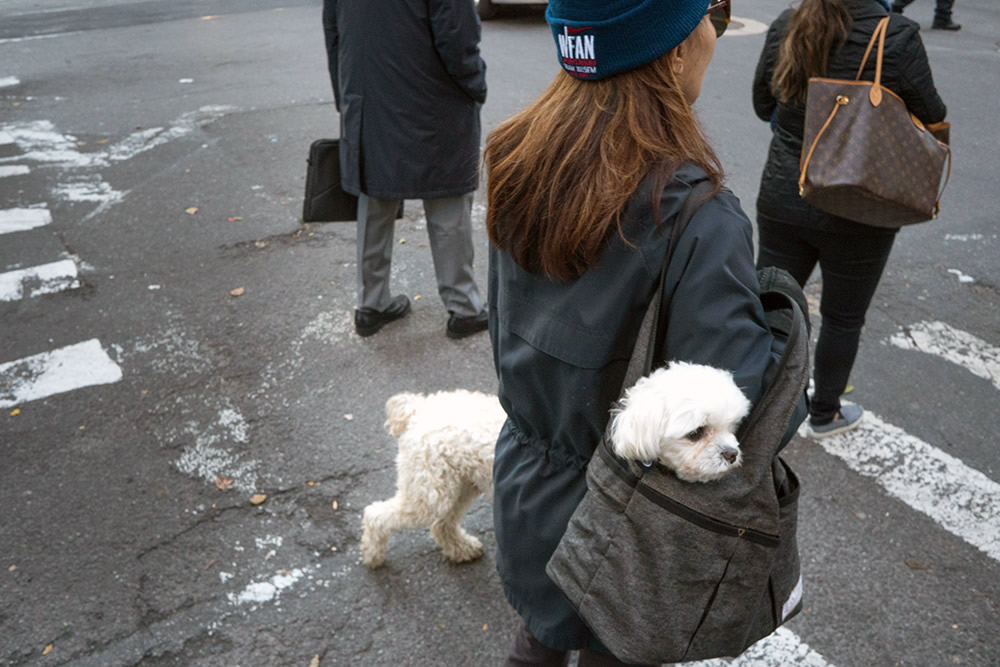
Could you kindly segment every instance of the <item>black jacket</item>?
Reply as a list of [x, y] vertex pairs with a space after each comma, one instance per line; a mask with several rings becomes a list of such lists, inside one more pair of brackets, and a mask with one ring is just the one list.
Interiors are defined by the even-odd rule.
[[[849, 233], [863, 230], [870, 235], [875, 228], [833, 216], [807, 204], [798, 194], [799, 163], [802, 145], [805, 110], [804, 104], [778, 102], [770, 88], [780, 46], [784, 39], [794, 10], [788, 9], [770, 25], [753, 81], [753, 102], [756, 114], [763, 120], [772, 121], [773, 135], [768, 156], [761, 179], [757, 203], [758, 219]], [[945, 119], [946, 108], [936, 90], [925, 50], [916, 23], [899, 14], [892, 14], [886, 35], [882, 77], [883, 85], [900, 96], [910, 111], [927, 125]], [[826, 78], [854, 79], [877, 22], [888, 14], [878, 0], [844, 0], [854, 22], [846, 42], [832, 55]], [[862, 80], [875, 80], [874, 48], [862, 75]], [[891, 228], [883, 233], [896, 233]]]
[[468, 0], [394, 0], [388, 3], [371, 0], [324, 0], [323, 20], [332, 86], [341, 122], [341, 186], [353, 195], [362, 192], [376, 198], [390, 199], [454, 197], [477, 188], [480, 141], [480, 107], [486, 97], [485, 64], [479, 54], [480, 25], [473, 3]]
[[[543, 570], [586, 488], [585, 469], [606, 427], [612, 402], [618, 398], [641, 321], [656, 285], [668, 245], [671, 223], [694, 183], [705, 178], [702, 170], [689, 166], [679, 171], [660, 199], [659, 221], [654, 217], [648, 182], [633, 196], [624, 213], [622, 226], [631, 246], [614, 233], [593, 268], [573, 282], [554, 282], [520, 269], [507, 253], [491, 248], [489, 274], [490, 329], [501, 402], [509, 417], [498, 439], [494, 469], [495, 490], [494, 505], [498, 571], [508, 599], [542, 643], [553, 648], [575, 649], [591, 641], [588, 630]], [[772, 335], [766, 324], [753, 260], [752, 227], [734, 194], [725, 190], [702, 205], [680, 239], [668, 272], [669, 324], [664, 340], [666, 358], [708, 364], [732, 371], [739, 386], [751, 401], [759, 399], [766, 370], [772, 362]]]

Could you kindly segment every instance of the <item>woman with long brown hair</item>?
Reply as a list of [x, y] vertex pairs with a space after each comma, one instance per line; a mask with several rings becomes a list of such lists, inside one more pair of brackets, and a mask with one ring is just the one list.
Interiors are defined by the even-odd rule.
[[489, 280], [490, 329], [501, 402], [508, 415], [496, 447], [494, 515], [498, 570], [507, 598], [523, 618], [508, 660], [508, 665], [563, 665], [568, 651], [580, 649], [580, 665], [616, 665], [543, 570], [586, 489], [585, 470], [607, 424], [611, 404], [618, 397], [642, 318], [654, 293], [667, 250], [672, 222], [696, 183], [709, 181], [711, 194], [690, 221], [670, 262], [664, 299], [669, 301], [669, 325], [662, 341], [663, 358], [703, 363], [730, 370], [748, 398], [757, 400], [771, 357], [772, 336], [765, 322], [753, 260], [752, 228], [734, 195], [722, 187], [723, 171], [691, 108], [728, 16], [728, 1], [697, 0], [551, 0], [547, 14], [563, 70], [537, 101], [490, 133], [485, 154], [488, 179], [487, 228], [491, 242]]
[[[810, 408], [810, 427], [815, 437], [825, 437], [858, 427], [864, 414], [861, 406], [840, 402], [858, 351], [865, 316], [890, 253], [897, 230], [869, 226], [828, 214], [806, 203], [799, 195], [798, 184], [808, 78], [814, 76], [854, 80], [875, 27], [888, 13], [888, 4], [877, 0], [803, 0], [798, 8], [784, 11], [770, 27], [756, 71], [753, 87], [753, 100], [757, 116], [772, 123], [773, 135], [759, 190], [757, 212], [760, 245], [758, 265], [785, 268], [803, 287], [818, 262], [822, 273], [821, 326], [813, 367], [814, 393]], [[947, 110], [935, 88], [917, 24], [898, 14], [892, 14], [886, 33], [881, 84], [901, 97], [911, 112], [927, 126], [943, 120]], [[861, 79], [873, 80], [877, 59], [870, 56]]]

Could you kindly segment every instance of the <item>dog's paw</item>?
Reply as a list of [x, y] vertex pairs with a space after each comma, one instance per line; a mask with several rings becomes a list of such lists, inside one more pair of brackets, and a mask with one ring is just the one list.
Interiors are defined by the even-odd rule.
[[484, 549], [482, 544], [479, 539], [469, 535], [463, 535], [461, 540], [456, 540], [449, 548], [443, 551], [446, 558], [455, 563], [469, 562], [480, 558], [484, 553]]
[[363, 563], [368, 567], [373, 569], [379, 567], [384, 564], [386, 553], [386, 545], [384, 540], [379, 540], [373, 537], [367, 524], [364, 528], [360, 544], [360, 548]]

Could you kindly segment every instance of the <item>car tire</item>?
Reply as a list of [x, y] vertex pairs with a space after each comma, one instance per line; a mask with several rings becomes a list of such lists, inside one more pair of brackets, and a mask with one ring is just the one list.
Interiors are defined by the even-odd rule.
[[492, 1], [493, 0], [478, 0], [476, 1], [479, 16], [483, 20], [489, 20], [495, 17], [496, 13], [496, 8]]

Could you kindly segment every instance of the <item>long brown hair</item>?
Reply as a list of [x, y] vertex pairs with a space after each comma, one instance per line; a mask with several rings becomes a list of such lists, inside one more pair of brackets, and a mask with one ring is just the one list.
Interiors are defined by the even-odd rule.
[[771, 83], [776, 96], [782, 102], [805, 102], [808, 78], [826, 76], [830, 58], [835, 50], [844, 43], [852, 27], [852, 19], [846, 6], [842, 0], [803, 0], [789, 22], [788, 32], [779, 49], [779, 55]]
[[616, 230], [622, 235], [621, 220], [624, 207], [648, 173], [654, 172], [654, 207], [670, 177], [683, 162], [690, 161], [704, 169], [718, 189], [722, 182], [722, 169], [672, 71], [669, 54], [645, 66], [598, 81], [579, 81], [561, 71], [546, 91], [533, 104], [495, 129], [488, 137], [484, 157], [488, 175], [488, 204], [486, 227], [492, 244], [510, 253], [518, 266], [557, 281], [575, 279], [593, 265], [609, 234]]

